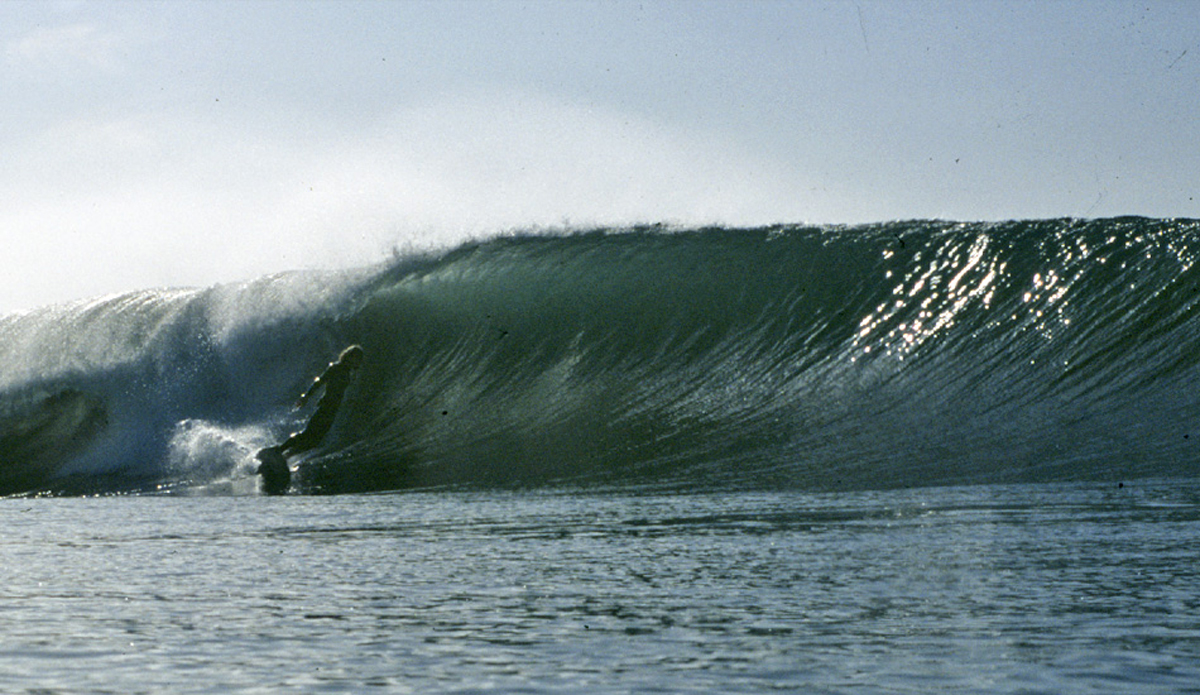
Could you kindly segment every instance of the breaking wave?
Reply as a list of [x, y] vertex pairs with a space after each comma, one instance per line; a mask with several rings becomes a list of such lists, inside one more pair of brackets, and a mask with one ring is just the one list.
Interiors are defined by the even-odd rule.
[[323, 448], [297, 463], [296, 492], [346, 492], [449, 485], [519, 487], [569, 484], [707, 489], [840, 489], [1020, 481], [1109, 480], [1197, 475], [1200, 362], [1200, 221], [1121, 218], [975, 223], [912, 221], [853, 227], [782, 226], [683, 230], [656, 227], [505, 236], [369, 268], [332, 273], [287, 273], [210, 289], [145, 291], [0, 318], [0, 493], [90, 494], [123, 491], [254, 491], [253, 452], [302, 426], [307, 413], [290, 408], [297, 395], [346, 344], [361, 343], [368, 357]]

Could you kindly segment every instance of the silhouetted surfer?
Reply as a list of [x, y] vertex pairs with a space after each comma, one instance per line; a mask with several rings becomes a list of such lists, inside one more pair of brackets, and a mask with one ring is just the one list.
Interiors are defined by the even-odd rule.
[[261, 462], [257, 470], [258, 474], [262, 476], [262, 490], [265, 494], [276, 495], [285, 493], [290, 485], [291, 471], [286, 459], [280, 452], [279, 447], [271, 447], [260, 450], [255, 457]]
[[330, 364], [296, 403], [296, 408], [302, 408], [318, 390], [324, 389], [317, 408], [304, 430], [291, 435], [283, 444], [258, 451], [257, 457], [261, 463], [257, 471], [263, 478], [263, 490], [269, 494], [284, 493], [290, 483], [290, 469], [286, 460], [287, 456], [311, 450], [319, 446], [332, 427], [344, 396], [354, 374], [362, 363], [365, 354], [360, 346], [353, 345], [344, 349], [336, 361]]

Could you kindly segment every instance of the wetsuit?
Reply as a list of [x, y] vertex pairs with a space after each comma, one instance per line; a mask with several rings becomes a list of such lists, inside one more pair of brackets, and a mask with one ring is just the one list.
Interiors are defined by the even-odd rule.
[[318, 403], [317, 408], [304, 430], [293, 435], [278, 448], [285, 455], [296, 454], [316, 448], [332, 428], [343, 397], [350, 384], [354, 368], [342, 362], [336, 362], [329, 367], [314, 383], [307, 393], [301, 398], [302, 402], [306, 401], [309, 395], [320, 387], [324, 387], [324, 392]]

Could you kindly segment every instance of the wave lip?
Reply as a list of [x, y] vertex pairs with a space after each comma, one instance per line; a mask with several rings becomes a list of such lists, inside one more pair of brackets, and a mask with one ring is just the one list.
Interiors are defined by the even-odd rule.
[[[174, 294], [143, 293], [96, 305], [0, 321], [22, 338], [0, 382], [21, 385], [23, 372], [99, 398], [110, 424], [82, 438], [83, 447], [52, 463], [28, 454], [30, 435], [4, 419], [4, 451], [24, 474], [2, 478], [6, 493], [37, 486], [54, 491], [59, 476], [118, 474], [141, 484], [185, 486], [218, 476], [244, 475], [246, 453], [303, 425], [304, 416], [287, 405], [345, 344], [361, 343], [368, 359], [323, 450], [298, 463], [297, 489], [310, 492], [351, 492], [438, 485], [519, 486], [571, 483], [692, 489], [765, 488], [841, 489], [983, 482], [1122, 479], [1197, 475], [1192, 421], [1198, 411], [1200, 222], [1123, 218], [970, 223], [912, 221], [853, 227], [772, 226], [768, 228], [671, 230], [658, 227], [502, 237], [351, 273], [279, 275], [243, 285]], [[53, 339], [77, 345], [70, 355], [43, 347]]]

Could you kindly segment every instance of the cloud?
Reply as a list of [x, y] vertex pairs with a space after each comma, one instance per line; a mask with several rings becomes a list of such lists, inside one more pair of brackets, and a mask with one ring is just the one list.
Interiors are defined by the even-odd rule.
[[80, 70], [107, 72], [115, 72], [121, 68], [127, 48], [127, 41], [118, 34], [104, 30], [93, 24], [82, 23], [55, 27], [39, 28], [22, 37], [9, 41], [5, 48], [5, 57], [9, 66], [29, 72], [62, 74]]

